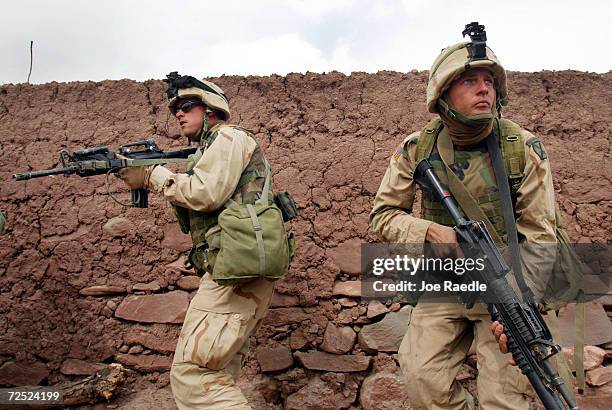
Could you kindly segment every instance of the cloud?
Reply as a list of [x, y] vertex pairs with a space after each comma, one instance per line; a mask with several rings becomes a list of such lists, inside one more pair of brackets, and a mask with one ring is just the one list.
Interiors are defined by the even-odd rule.
[[292, 72], [319, 71], [324, 70], [327, 64], [321, 51], [306, 41], [297, 33], [289, 33], [276, 37], [264, 37], [253, 41], [235, 42], [226, 42], [204, 47], [203, 52], [207, 56], [205, 65], [210, 72], [215, 75], [222, 74], [256, 74], [263, 75], [273, 73], [282, 75]]
[[0, 55], [4, 56], [0, 69], [0, 83], [26, 81], [29, 64], [29, 42], [34, 39], [34, 60], [32, 82], [117, 79], [128, 78], [139, 80], [162, 78], [167, 71], [177, 70], [204, 75], [231, 74], [260, 74], [338, 70], [343, 72], [362, 71], [427, 69], [443, 47], [462, 40], [461, 31], [466, 23], [476, 21], [486, 25], [488, 41], [507, 69], [527, 71], [571, 69], [607, 72], [612, 66], [612, 54], [606, 52], [610, 43], [609, 27], [612, 3], [593, 0], [581, 0], [579, 7], [571, 0], [517, 0], [491, 5], [490, 1], [476, 0], [431, 2], [424, 0], [259, 0], [255, 3], [236, 0], [178, 0], [171, 2], [160, 0], [89, 0], [85, 2], [58, 0], [51, 2], [22, 0], [12, 4], [0, 28]]

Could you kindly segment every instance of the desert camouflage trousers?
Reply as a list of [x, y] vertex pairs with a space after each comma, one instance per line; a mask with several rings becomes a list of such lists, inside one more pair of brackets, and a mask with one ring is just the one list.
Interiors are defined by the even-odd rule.
[[170, 376], [173, 395], [179, 409], [250, 409], [248, 401], [236, 384], [238, 380], [240, 369], [249, 344], [249, 338], [259, 327], [268, 309], [273, 291], [274, 282], [264, 279], [255, 280], [243, 285], [231, 286], [221, 286], [216, 284], [207, 273], [201, 280], [199, 289], [189, 306], [177, 344]]
[[461, 369], [473, 340], [475, 342], [478, 370], [477, 390], [480, 409], [487, 410], [507, 409], [516, 410], [529, 408], [525, 393], [535, 394], [526, 378], [517, 367], [509, 364], [510, 355], [501, 353], [491, 329], [491, 321], [486, 307], [479, 303], [469, 310], [459, 303], [421, 303], [413, 310], [410, 324], [399, 350], [399, 360], [406, 385], [415, 408], [432, 409], [447, 409], [462, 410], [471, 408], [466, 391], [455, 379]]

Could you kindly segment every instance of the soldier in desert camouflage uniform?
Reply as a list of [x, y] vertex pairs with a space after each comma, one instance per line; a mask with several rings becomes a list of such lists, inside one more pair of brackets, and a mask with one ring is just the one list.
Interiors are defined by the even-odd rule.
[[[501, 135], [492, 128], [502, 108], [507, 102], [506, 74], [498, 59], [487, 46], [485, 58], [474, 60], [469, 56], [470, 43], [463, 42], [444, 49], [431, 67], [427, 89], [427, 107], [429, 112], [438, 114], [434, 127], [428, 127], [405, 138], [392, 157], [376, 196], [370, 219], [370, 228], [385, 241], [397, 243], [457, 244], [457, 240], [450, 216], [438, 202], [424, 193], [422, 199], [422, 219], [411, 215], [415, 193], [413, 174], [417, 161], [427, 156], [443, 183], [447, 183], [446, 164], [465, 186], [487, 216], [496, 233], [505, 241], [506, 235], [498, 188], [485, 139], [490, 136], [499, 140], [507, 138], [501, 148], [513, 146], [511, 162], [506, 160], [507, 172], [514, 175], [516, 226], [522, 243], [555, 243], [555, 219], [554, 194], [550, 166], [539, 139], [506, 119]], [[468, 405], [468, 394], [455, 379], [474, 340], [478, 363], [478, 396], [481, 409], [528, 409], [528, 403], [523, 394], [529, 389], [527, 380], [499, 349], [491, 330], [491, 320], [485, 306], [479, 303], [469, 310], [459, 303], [420, 303], [413, 311], [410, 325], [399, 350], [399, 361], [414, 404], [418, 407], [433, 409], [465, 409]], [[539, 263], [523, 267], [528, 284], [533, 285], [538, 275], [552, 268], [552, 261], [538, 259]]]
[[228, 99], [220, 88], [213, 83], [184, 76], [174, 77], [168, 88], [169, 108], [178, 121], [184, 135], [201, 147], [185, 173], [174, 173], [162, 166], [123, 169], [121, 176], [131, 189], [145, 187], [161, 193], [174, 206], [181, 229], [192, 236], [194, 246], [189, 259], [199, 273], [203, 274], [198, 292], [190, 303], [177, 345], [171, 372], [171, 383], [176, 403], [180, 409], [208, 408], [215, 409], [250, 409], [248, 402], [236, 384], [243, 359], [248, 348], [249, 338], [260, 325], [267, 311], [273, 290], [273, 282], [266, 279], [258, 279], [232, 286], [222, 286], [213, 281], [210, 276], [215, 260], [219, 239], [218, 216], [229, 198], [238, 203], [252, 203], [260, 197], [264, 184], [266, 171], [263, 153], [251, 131], [226, 124], [230, 117]]

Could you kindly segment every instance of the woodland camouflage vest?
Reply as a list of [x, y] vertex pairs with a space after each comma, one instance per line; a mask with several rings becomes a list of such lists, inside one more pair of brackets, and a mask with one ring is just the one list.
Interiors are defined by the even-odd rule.
[[[454, 163], [449, 165], [478, 203], [482, 210], [488, 217], [500, 237], [506, 242], [506, 232], [500, 198], [499, 191], [495, 180], [493, 167], [486, 149], [486, 143], [482, 141], [468, 151], [455, 149], [455, 158]], [[523, 178], [523, 171], [525, 164], [523, 138], [520, 132], [520, 127], [509, 120], [500, 119], [501, 133], [501, 149], [514, 201]], [[406, 144], [417, 143], [416, 163], [425, 158], [429, 159], [445, 188], [448, 188], [445, 167], [437, 150], [436, 145], [437, 137], [443, 125], [439, 118], [435, 118], [426, 125], [418, 136], [409, 140]], [[443, 225], [452, 226], [453, 222], [451, 217], [441, 204], [428, 194], [422, 193], [422, 206], [423, 218]], [[407, 152], [408, 144], [403, 151]]]

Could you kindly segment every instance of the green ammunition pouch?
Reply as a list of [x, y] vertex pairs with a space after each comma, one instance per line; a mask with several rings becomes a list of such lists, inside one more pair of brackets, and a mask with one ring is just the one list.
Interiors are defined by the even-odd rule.
[[273, 203], [269, 203], [268, 196], [270, 181], [270, 169], [266, 160], [266, 178], [261, 198], [253, 204], [240, 204], [230, 199], [225, 205], [225, 209], [218, 215], [218, 225], [210, 229], [206, 234], [207, 251], [203, 254], [196, 249], [194, 253], [205, 255], [207, 259], [206, 264], [212, 265], [212, 279], [222, 285], [231, 285], [257, 278], [278, 279], [284, 275], [288, 270], [295, 251], [295, 241], [292, 233], [287, 233], [284, 226], [282, 210]]

